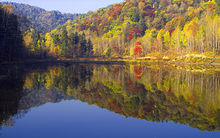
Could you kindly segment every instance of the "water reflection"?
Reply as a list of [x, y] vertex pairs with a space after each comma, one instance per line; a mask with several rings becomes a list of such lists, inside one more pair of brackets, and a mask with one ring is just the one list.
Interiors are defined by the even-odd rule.
[[74, 64], [67, 64], [63, 65], [40, 65], [30, 66], [1, 68], [0, 75], [1, 75], [0, 82], [0, 125], [13, 126], [16, 119], [23, 116], [33, 107], [37, 107], [49, 102], [56, 103], [65, 100], [78, 99], [81, 101], [96, 105], [127, 117], [131, 117], [159, 122], [172, 121], [183, 124], [187, 124], [191, 127], [209, 131], [220, 130], [220, 72], [216, 71], [206, 71], [197, 68], [196, 70], [162, 65], [120, 65]]

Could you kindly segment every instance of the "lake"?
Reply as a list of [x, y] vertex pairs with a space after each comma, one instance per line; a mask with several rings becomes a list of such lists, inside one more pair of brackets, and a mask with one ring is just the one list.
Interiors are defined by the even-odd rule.
[[0, 137], [7, 138], [46, 138], [50, 137], [57, 138], [63, 137], [68, 138], [125, 138], [166, 138], [164, 137], [173, 138], [209, 138], [220, 138], [220, 71], [214, 67], [161, 65], [159, 64], [133, 64], [117, 63], [113, 64], [77, 63], [63, 63], [55, 64], [37, 63], [39, 64], [15, 65], [1, 65], [0, 72]]

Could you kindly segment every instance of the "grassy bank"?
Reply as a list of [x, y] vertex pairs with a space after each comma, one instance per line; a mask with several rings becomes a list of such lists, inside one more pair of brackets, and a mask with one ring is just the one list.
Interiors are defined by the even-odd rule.
[[89, 58], [60, 58], [36, 59], [29, 59], [17, 61], [10, 62], [6, 62], [0, 63], [1, 64], [25, 64], [44, 63], [49, 63], [53, 64], [58, 63], [97, 63], [113, 64], [130, 63], [157, 63], [164, 64], [183, 65], [201, 65], [212, 66], [216, 66], [220, 67], [220, 57], [218, 56], [214, 57], [201, 55], [197, 54], [192, 54], [190, 55], [180, 56], [170, 57], [166, 56], [160, 57], [153, 56], [141, 57], [125, 57], [105, 58], [101, 57]]
[[74, 59], [62, 58], [58, 58], [57, 61], [69, 61], [86, 62], [121, 62], [138, 63], [143, 63], [141, 62], [148, 63], [155, 63], [172, 64], [192, 64], [192, 65], [196, 64], [200, 65], [202, 64], [207, 65], [211, 65], [220, 66], [220, 57], [212, 57], [197, 55], [186, 55], [186, 56], [168, 57], [167, 56], [161, 57], [150, 56], [146, 57], [134, 57], [136, 58], [127, 57], [105, 58], [100, 58], [102, 57], [96, 58], [80, 58]]

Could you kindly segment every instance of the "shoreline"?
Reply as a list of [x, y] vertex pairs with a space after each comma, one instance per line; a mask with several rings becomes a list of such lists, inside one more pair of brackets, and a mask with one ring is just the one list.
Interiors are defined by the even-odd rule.
[[79, 59], [37, 59], [31, 59], [23, 61], [17, 62], [3, 63], [5, 64], [0, 63], [1, 66], [0, 69], [11, 67], [16, 69], [22, 67], [27, 68], [31, 66], [38, 68], [38, 66], [55, 66], [59, 65], [64, 66], [69, 66], [75, 64], [82, 64], [89, 65], [87, 64], [100, 65], [122, 65], [141, 66], [145, 66], [151, 68], [156, 68], [158, 69], [162, 67], [168, 67], [175, 68], [179, 70], [184, 70], [188, 72], [201, 73], [201, 72], [205, 73], [205, 72], [209, 73], [215, 71], [220, 72], [220, 64], [198, 63], [175, 62], [174, 62], [158, 60], [157, 61], [149, 60], [137, 60], [131, 59], [133, 60], [117, 59], [113, 59], [115, 60], [103, 58], [95, 59], [90, 58], [90, 59], [81, 58]]
[[68, 58], [62, 58], [52, 59], [49, 58], [45, 59], [32, 59], [24, 60], [9, 62], [4, 62], [0, 63], [0, 65], [19, 64], [25, 64], [44, 63], [96, 63], [115, 64], [119, 64], [124, 63], [122, 64], [129, 63], [133, 64], [142, 63], [160, 64], [173, 65], [200, 65], [211, 66], [220, 67], [220, 58], [216, 58], [215, 60], [217, 61], [211, 62], [210, 60], [212, 60], [215, 58], [209, 60], [210, 61], [203, 61], [196, 62], [190, 61], [178, 60], [174, 61], [167, 59], [154, 59], [138, 58], [134, 59], [122, 58], [74, 58], [76, 59]]

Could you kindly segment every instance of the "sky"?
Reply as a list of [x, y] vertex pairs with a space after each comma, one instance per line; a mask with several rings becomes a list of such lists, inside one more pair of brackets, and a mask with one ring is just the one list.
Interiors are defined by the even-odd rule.
[[0, 1], [4, 1], [22, 3], [28, 4], [30, 5], [39, 7], [50, 11], [53, 10], [57, 10], [63, 13], [86, 13], [89, 11], [94, 11], [100, 8], [103, 8], [108, 6], [111, 4], [115, 3], [119, 3], [125, 0], [0, 0]]

